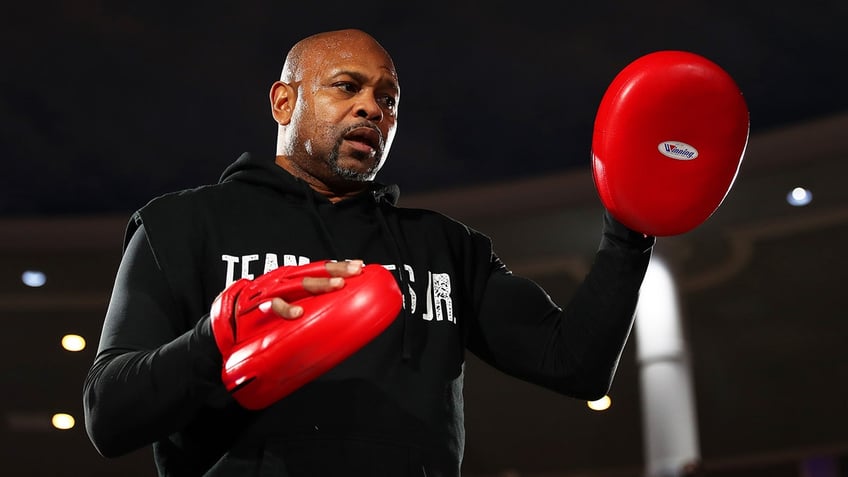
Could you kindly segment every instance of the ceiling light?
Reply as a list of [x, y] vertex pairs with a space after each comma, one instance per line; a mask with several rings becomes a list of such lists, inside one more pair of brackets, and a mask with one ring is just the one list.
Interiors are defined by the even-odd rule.
[[80, 351], [84, 349], [86, 345], [86, 341], [82, 336], [74, 334], [68, 334], [63, 336], [61, 340], [61, 345], [65, 350], [75, 352]]
[[591, 409], [597, 411], [603, 411], [608, 409], [611, 405], [611, 398], [606, 395], [600, 399], [593, 401], [588, 401], [587, 406]]
[[808, 190], [802, 187], [794, 187], [787, 195], [787, 201], [790, 205], [797, 206], [804, 206], [810, 203], [812, 199], [812, 193]]
[[24, 284], [30, 287], [39, 287], [43, 286], [46, 282], [46, 276], [43, 272], [35, 270], [28, 270], [23, 272], [22, 276], [22, 280]]
[[51, 423], [56, 429], [65, 430], [73, 428], [75, 424], [75, 418], [69, 414], [63, 413], [57, 413], [52, 416]]

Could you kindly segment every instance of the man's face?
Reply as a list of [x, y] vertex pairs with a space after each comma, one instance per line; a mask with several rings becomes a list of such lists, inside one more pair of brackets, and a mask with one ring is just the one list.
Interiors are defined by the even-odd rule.
[[290, 126], [295, 129], [289, 157], [304, 171], [328, 184], [344, 181], [358, 182], [372, 180], [387, 158], [395, 134], [399, 96], [399, 87], [393, 64], [382, 49], [367, 39], [354, 39], [317, 50], [306, 58], [302, 81], [297, 86], [297, 97]]

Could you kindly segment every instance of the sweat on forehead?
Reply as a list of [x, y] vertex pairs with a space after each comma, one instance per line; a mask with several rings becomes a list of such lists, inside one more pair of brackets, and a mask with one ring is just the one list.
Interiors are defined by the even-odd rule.
[[390, 59], [388, 52], [370, 35], [363, 31], [355, 29], [344, 29], [314, 34], [299, 41], [292, 47], [287, 56], [280, 79], [285, 82], [297, 81], [301, 79], [304, 68], [312, 57], [330, 52], [341, 53], [343, 57], [353, 55], [343, 47], [355, 43], [365, 43], [377, 50], [381, 51]]

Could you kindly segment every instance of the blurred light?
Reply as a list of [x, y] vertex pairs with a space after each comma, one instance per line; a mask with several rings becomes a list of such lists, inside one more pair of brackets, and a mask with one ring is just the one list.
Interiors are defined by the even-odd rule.
[[64, 413], [57, 413], [52, 416], [51, 423], [56, 429], [65, 430], [73, 428], [75, 424], [75, 419], [71, 415]]
[[641, 362], [667, 359], [671, 356], [678, 356], [683, 353], [684, 345], [679, 320], [679, 310], [674, 280], [664, 261], [658, 257], [653, 257], [641, 286], [637, 311], [637, 358]]
[[587, 406], [591, 409], [597, 411], [603, 411], [608, 409], [611, 405], [611, 398], [606, 395], [599, 400], [591, 401], [587, 401]]
[[28, 270], [23, 272], [22, 276], [22, 280], [25, 285], [32, 287], [39, 287], [43, 286], [46, 282], [46, 275], [42, 272], [34, 270]]
[[74, 334], [68, 334], [62, 337], [61, 342], [62, 346], [65, 350], [75, 352], [80, 351], [84, 349], [86, 345], [86, 341], [82, 336]]
[[794, 187], [787, 195], [787, 201], [790, 205], [797, 206], [804, 206], [810, 203], [812, 199], [812, 193], [808, 190], [804, 188], [800, 187]]

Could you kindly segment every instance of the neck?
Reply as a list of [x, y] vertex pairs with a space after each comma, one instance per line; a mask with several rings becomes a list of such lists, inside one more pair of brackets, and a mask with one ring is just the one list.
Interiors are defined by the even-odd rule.
[[294, 176], [306, 182], [310, 187], [333, 203], [358, 195], [368, 187], [368, 183], [347, 181], [339, 179], [334, 184], [322, 179], [314, 174], [308, 172], [285, 156], [277, 155], [275, 161], [276, 164], [284, 169]]

